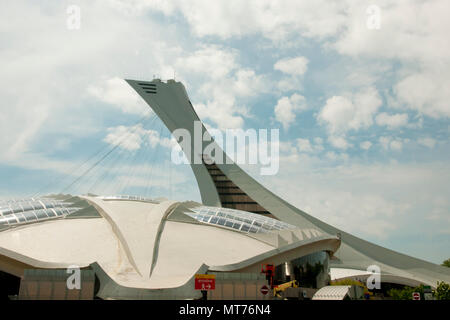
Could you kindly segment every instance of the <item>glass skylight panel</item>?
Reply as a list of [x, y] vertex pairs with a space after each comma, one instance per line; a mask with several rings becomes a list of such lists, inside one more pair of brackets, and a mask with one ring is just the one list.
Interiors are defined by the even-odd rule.
[[217, 224], [218, 221], [220, 219], [216, 217], [212, 217], [209, 223], [213, 224]]
[[138, 196], [126, 195], [114, 195], [110, 196], [98, 196], [97, 198], [104, 200], [121, 200], [140, 201], [154, 203], [159, 203], [158, 201], [150, 198]]
[[31, 211], [23, 213], [24, 216], [27, 221], [32, 221], [37, 220], [37, 218], [33, 211]]
[[44, 210], [40, 210], [34, 211], [38, 219], [43, 219], [48, 218], [48, 214], [47, 216], [46, 211], [44, 208]]
[[[270, 232], [272, 230], [294, 229], [295, 226], [264, 216], [244, 211], [227, 208], [220, 208], [203, 206], [190, 209], [194, 212], [187, 212], [187, 214], [201, 222], [204, 222], [209, 224], [218, 225], [228, 228], [248, 233]], [[207, 221], [205, 218], [205, 212], [213, 216]]]
[[57, 214], [53, 211], [55, 210], [50, 209], [47, 211], [47, 215], [50, 217], [55, 217], [56, 215]]
[[33, 210], [37, 209], [32, 205], [30, 204], [26, 204], [22, 206], [23, 210], [26, 211]]
[[4, 202], [0, 207], [0, 215], [6, 215], [14, 213], [23, 212], [48, 208], [64, 207], [73, 204], [71, 203], [67, 203], [59, 201], [43, 199], [38, 200], [20, 200], [13, 202]]
[[233, 222], [232, 220], [226, 220], [225, 225], [227, 227], [228, 227], [232, 228], [234, 223]]
[[239, 229], [241, 228], [242, 224], [238, 222], [234, 222], [233, 224], [233, 228], [236, 229], [240, 230]]
[[26, 223], [33, 223], [66, 216], [81, 209], [82, 208], [69, 207], [72, 203], [61, 201], [60, 200], [31, 198], [29, 199], [25, 199], [2, 201], [0, 204], [0, 224], [5, 225], [18, 225]]
[[5, 218], [5, 219], [8, 224], [13, 224], [17, 223], [17, 220], [15, 216], [13, 215], [11, 215]]
[[25, 217], [22, 215], [24, 214], [18, 213], [16, 214], [15, 214], [19, 221], [19, 223], [24, 222], [26, 221]]

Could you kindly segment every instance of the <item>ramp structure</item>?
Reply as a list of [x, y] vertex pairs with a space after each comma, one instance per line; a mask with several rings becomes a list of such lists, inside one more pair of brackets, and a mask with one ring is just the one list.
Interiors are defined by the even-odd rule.
[[[421, 283], [436, 287], [437, 281], [444, 281], [450, 283], [450, 269], [385, 248], [359, 238], [332, 226], [314, 217], [295, 207], [273, 193], [250, 176], [229, 158], [219, 145], [213, 140], [204, 125], [196, 125], [200, 120], [193, 107], [183, 84], [174, 80], [162, 81], [157, 78], [151, 81], [126, 80], [129, 84], [145, 101], [154, 111], [174, 136], [179, 140], [176, 129], [185, 129], [193, 137], [199, 135], [210, 137], [211, 141], [201, 140], [200, 144], [193, 139], [189, 143], [178, 141], [190, 162], [193, 171], [199, 188], [203, 204], [209, 206], [217, 206], [248, 211], [270, 216], [303, 229], [318, 230], [331, 236], [338, 236], [341, 240], [341, 245], [330, 261], [331, 269], [349, 270], [352, 277], [367, 276], [367, 268], [374, 265], [379, 267], [382, 281], [414, 286]], [[205, 158], [203, 151], [205, 147], [213, 145], [216, 152], [216, 158], [224, 159], [223, 163], [214, 163]]]

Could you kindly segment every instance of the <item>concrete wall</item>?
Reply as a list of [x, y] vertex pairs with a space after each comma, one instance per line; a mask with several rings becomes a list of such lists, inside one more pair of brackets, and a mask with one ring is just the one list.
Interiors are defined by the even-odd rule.
[[271, 290], [265, 295], [262, 294], [260, 290], [264, 285], [268, 286], [267, 281], [264, 275], [247, 273], [215, 273], [216, 277], [216, 281], [215, 290], [208, 291], [207, 300], [270, 300], [273, 296], [273, 291]]

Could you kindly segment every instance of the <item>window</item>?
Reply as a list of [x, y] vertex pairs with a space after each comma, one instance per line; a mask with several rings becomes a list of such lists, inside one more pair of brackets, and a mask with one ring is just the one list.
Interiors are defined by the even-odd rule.
[[212, 217], [210, 221], [211, 224], [216, 224], [219, 219], [220, 218], [214, 217]]
[[226, 220], [225, 225], [227, 227], [228, 227], [232, 228], [234, 223], [232, 223], [234, 222], [230, 220]]
[[37, 220], [36, 216], [34, 215], [33, 211], [28, 211], [30, 212], [24, 212], [23, 214], [26, 220], [29, 221], [33, 221]]
[[[192, 208], [186, 214], [198, 220], [198, 221], [230, 228], [244, 232], [258, 233], [261, 232], [269, 232], [272, 230], [295, 229], [295, 226], [285, 223], [280, 222], [274, 219], [245, 211], [226, 208], [220, 208], [201, 206], [199, 207]], [[204, 213], [206, 212], [214, 216], [207, 219], [199, 213]]]

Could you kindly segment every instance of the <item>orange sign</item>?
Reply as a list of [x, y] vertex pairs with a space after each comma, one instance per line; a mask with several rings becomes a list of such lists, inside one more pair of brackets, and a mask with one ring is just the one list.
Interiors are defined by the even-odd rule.
[[195, 277], [195, 290], [214, 290], [215, 288], [215, 275], [201, 274], [196, 274]]

